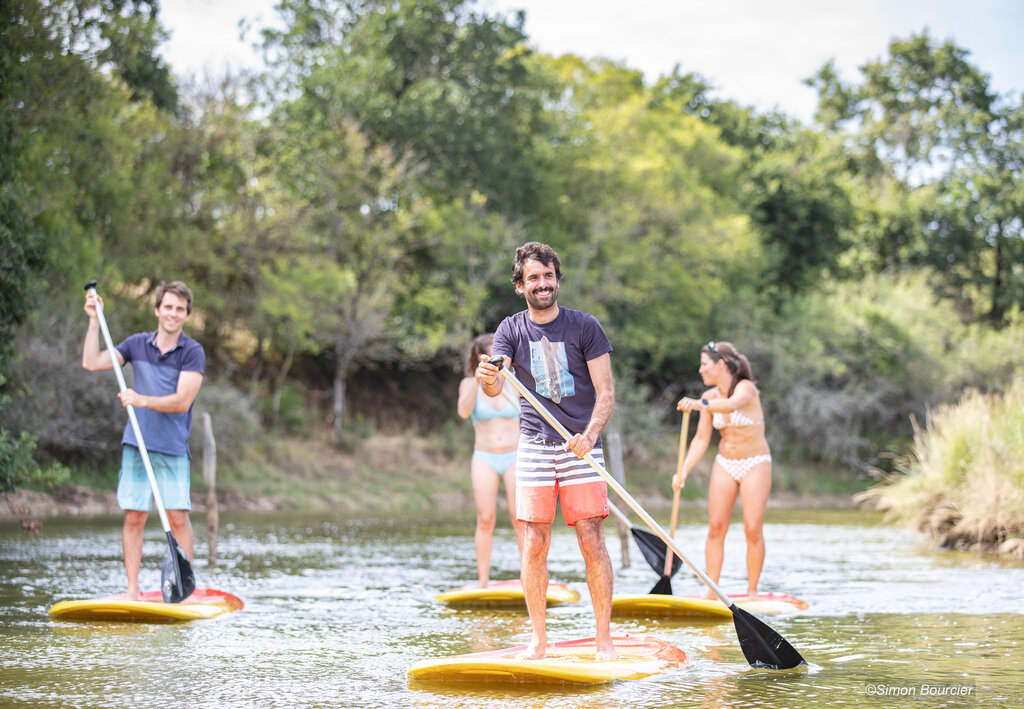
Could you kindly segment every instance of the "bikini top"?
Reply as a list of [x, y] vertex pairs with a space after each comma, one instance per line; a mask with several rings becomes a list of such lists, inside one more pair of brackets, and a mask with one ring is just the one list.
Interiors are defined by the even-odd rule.
[[727, 421], [725, 417], [722, 413], [713, 413], [712, 424], [715, 429], [720, 429], [728, 427], [745, 426], [750, 426], [764, 424], [763, 420], [754, 420], [745, 414], [739, 411], [732, 411]]
[[470, 420], [474, 423], [490, 420], [502, 418], [516, 419], [520, 418], [520, 412], [517, 406], [510, 401], [506, 399], [504, 405], [500, 408], [496, 408], [482, 397], [482, 392], [478, 389], [477, 396], [474, 408], [470, 416]]

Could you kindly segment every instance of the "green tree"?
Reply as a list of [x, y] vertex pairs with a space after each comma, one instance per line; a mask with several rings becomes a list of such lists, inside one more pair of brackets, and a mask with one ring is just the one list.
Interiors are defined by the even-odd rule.
[[671, 74], [659, 80], [654, 87], [655, 101], [671, 103], [687, 113], [717, 128], [721, 141], [742, 151], [744, 168], [722, 188], [742, 194], [753, 225], [764, 247], [765, 257], [758, 284], [777, 308], [793, 295], [805, 292], [839, 270], [839, 257], [846, 250], [855, 212], [851, 203], [848, 166], [835, 140], [806, 129], [776, 113], [762, 113], [727, 100], [716, 100], [709, 96], [710, 87], [699, 75], [681, 74], [677, 66]]
[[[153, 174], [145, 193], [162, 195], [162, 201], [149, 209], [165, 217], [153, 223], [165, 227], [148, 230], [149, 237], [134, 254], [140, 267], [135, 277], [165, 273], [169, 266], [193, 286], [201, 316], [201, 337], [210, 359], [228, 369], [241, 368], [257, 382], [262, 374], [266, 325], [259, 307], [266, 265], [288, 252], [290, 198], [278, 179], [275, 129], [256, 117], [251, 103], [244, 99], [243, 83], [229, 76], [214, 85], [185, 85], [180, 121], [159, 131], [166, 138], [153, 148], [163, 154], [150, 161], [164, 170]], [[169, 265], [165, 253], [173, 249], [174, 256]]]
[[307, 0], [283, 2], [277, 5], [287, 29], [265, 32], [267, 54], [289, 88], [297, 85], [312, 98], [343, 106], [373, 144], [384, 144], [427, 164], [436, 190], [467, 192], [472, 189], [486, 195], [495, 209], [520, 215], [531, 211], [537, 197], [531, 140], [541, 111], [536, 94], [530, 87], [521, 14], [512, 21], [474, 10], [472, 0], [444, 0], [385, 2], [381, 0]]
[[849, 232], [854, 222], [854, 211], [849, 192], [849, 180], [845, 165], [836, 153], [820, 146], [818, 138], [806, 132], [795, 137], [793, 148], [759, 151], [751, 155], [750, 173], [753, 222], [760, 232], [768, 257], [763, 280], [777, 307], [794, 295], [808, 291], [839, 271], [839, 257], [848, 247]]
[[949, 177], [937, 205], [928, 213], [929, 255], [932, 263], [944, 276], [953, 293], [986, 308], [986, 317], [997, 329], [1006, 326], [1009, 311], [1024, 306], [1024, 104], [999, 109], [988, 131], [975, 140], [975, 147]]
[[857, 85], [844, 85], [830, 63], [808, 81], [820, 92], [817, 118], [828, 132], [842, 139], [860, 194], [854, 199], [862, 208], [858, 260], [863, 271], [925, 265], [935, 267], [941, 293], [971, 300], [966, 309], [987, 310], [988, 318], [997, 325], [1005, 323], [1007, 309], [1020, 304], [1020, 272], [1016, 268], [1020, 239], [1020, 199], [1014, 184], [1020, 180], [1021, 138], [1019, 108], [1002, 105], [990, 87], [988, 77], [968, 61], [968, 52], [949, 42], [937, 43], [924, 33], [890, 42], [888, 56], [861, 66], [863, 80]]
[[94, 274], [102, 256], [100, 246], [122, 231], [123, 222], [130, 206], [121, 196], [130, 179], [132, 147], [120, 124], [132, 113], [131, 98], [136, 97], [135, 106], [144, 106], [155, 96], [172, 109], [176, 104], [176, 95], [161, 61], [154, 54], [162, 32], [153, 18], [153, 2], [82, 0], [32, 0], [4, 4], [3, 78], [4, 140], [17, 145], [17, 153], [7, 153], [16, 172], [7, 176], [6, 187], [19, 191], [20, 210], [32, 221], [32, 228], [22, 228], [26, 256], [43, 247], [45, 264], [41, 275], [52, 292], [80, 284], [85, 274]]
[[[125, 260], [112, 257], [138, 206], [128, 197], [141, 151], [128, 127], [139, 116], [152, 111], [154, 99], [173, 109], [177, 98], [165, 68], [154, 52], [161, 37], [152, 2], [103, 2], [99, 0], [30, 0], [3, 4], [0, 13], [0, 193], [0, 375], [4, 395], [15, 398], [2, 420], [16, 435], [4, 436], [4, 446], [30, 455], [39, 441], [41, 456], [55, 453], [48, 434], [26, 429], [33, 421], [20, 399], [26, 373], [42, 386], [33, 397], [61, 404], [45, 414], [56, 430], [81, 416], [74, 408], [82, 403], [59, 387], [60, 373], [34, 360], [43, 341], [64, 345], [63, 314], [73, 309], [80, 313], [83, 282], [100, 274], [116, 301], [121, 281], [118, 270]], [[18, 357], [10, 359], [11, 341], [18, 334]], [[61, 446], [76, 438], [66, 425]], [[37, 479], [46, 470], [40, 466], [33, 473]], [[24, 366], [22, 356], [39, 369]]]
[[938, 44], [925, 32], [906, 39], [894, 39], [889, 45], [887, 58], [869, 62], [862, 66], [863, 83], [853, 87], [844, 85], [830, 64], [809, 81], [819, 92], [818, 118], [830, 129], [849, 124], [862, 148], [878, 153], [883, 165], [889, 166], [900, 181], [909, 184], [917, 184], [952, 168], [986, 131], [993, 117], [991, 112], [996, 99], [989, 86], [988, 77], [967, 60], [969, 52], [949, 42]]
[[391, 315], [412, 255], [422, 247], [418, 223], [426, 203], [416, 197], [415, 171], [406, 159], [396, 157], [386, 145], [371, 145], [356, 123], [327, 103], [311, 102], [303, 96], [276, 119], [282, 121], [281, 178], [291, 192], [295, 208], [291, 247], [335, 264], [337, 271], [328, 277], [333, 286], [314, 293], [321, 301], [313, 305], [328, 325], [317, 334], [334, 363], [332, 413], [335, 432], [340, 435], [345, 409], [347, 381], [360, 357], [366, 357], [375, 347], [390, 348]]
[[549, 123], [560, 128], [543, 137], [544, 199], [533, 229], [559, 250], [567, 274], [561, 287], [565, 304], [594, 312], [609, 330], [624, 367], [636, 371], [641, 379], [653, 378], [660, 387], [675, 377], [678, 368], [689, 368], [682, 354], [697, 349], [712, 327], [716, 310], [728, 291], [742, 291], [761, 266], [761, 250], [735, 187], [741, 181], [742, 153], [721, 143], [717, 129], [690, 115], [681, 100], [655, 93], [644, 85], [640, 73], [610, 62], [586, 61], [568, 54], [539, 64], [551, 87], [546, 103], [553, 108]]

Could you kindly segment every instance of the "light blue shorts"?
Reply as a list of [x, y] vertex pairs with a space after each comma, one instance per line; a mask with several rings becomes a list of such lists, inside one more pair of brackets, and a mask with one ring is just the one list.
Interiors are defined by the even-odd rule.
[[[149, 457], [165, 509], [178, 510], [190, 510], [190, 461], [188, 456], [174, 456], [153, 452], [148, 452]], [[139, 449], [129, 445], [124, 445], [122, 451], [122, 460], [117, 493], [118, 504], [122, 510], [147, 511], [151, 510], [152, 490]]]
[[494, 472], [500, 476], [504, 474], [507, 469], [515, 463], [517, 454], [517, 450], [513, 450], [505, 453], [493, 453], [477, 450], [473, 450], [473, 456], [479, 459], [491, 468]]

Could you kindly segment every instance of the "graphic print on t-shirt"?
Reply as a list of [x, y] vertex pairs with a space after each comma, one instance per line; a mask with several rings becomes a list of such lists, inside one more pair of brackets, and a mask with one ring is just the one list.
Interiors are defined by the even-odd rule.
[[575, 380], [569, 372], [564, 342], [550, 342], [545, 335], [540, 341], [530, 341], [530, 359], [531, 373], [535, 381], [537, 393], [557, 404], [564, 397], [575, 395]]

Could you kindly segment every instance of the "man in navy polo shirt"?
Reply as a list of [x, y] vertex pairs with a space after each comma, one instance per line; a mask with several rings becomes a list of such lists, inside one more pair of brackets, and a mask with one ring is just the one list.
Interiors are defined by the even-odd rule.
[[[183, 282], [159, 284], [155, 294], [157, 331], [133, 334], [115, 347], [119, 364], [132, 363], [135, 386], [117, 394], [123, 405], [134, 407], [153, 470], [174, 536], [191, 560], [194, 553], [194, 537], [189, 517], [190, 503], [190, 455], [188, 443], [193, 403], [202, 383], [205, 366], [205, 356], [202, 346], [181, 331], [192, 310], [193, 294]], [[142, 553], [144, 527], [151, 507], [152, 492], [132, 426], [126, 425], [122, 440], [122, 458], [117, 495], [119, 505], [125, 512], [122, 540], [125, 566], [128, 579], [125, 600], [136, 600], [139, 593], [138, 579]], [[109, 352], [100, 349], [100, 331], [93, 291], [88, 291], [84, 310], [90, 319], [83, 346], [82, 365], [88, 372], [112, 369]], [[96, 295], [101, 308], [104, 301]]]

